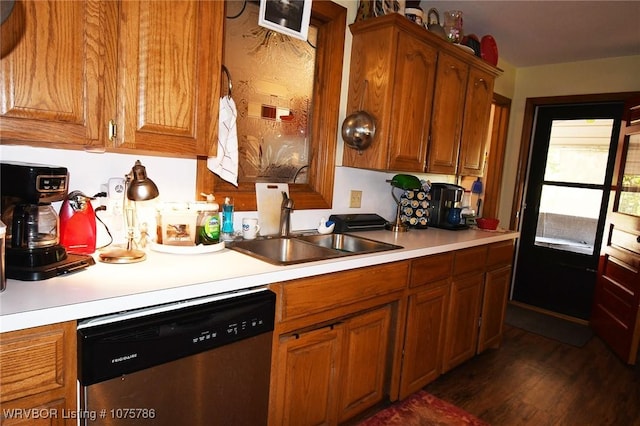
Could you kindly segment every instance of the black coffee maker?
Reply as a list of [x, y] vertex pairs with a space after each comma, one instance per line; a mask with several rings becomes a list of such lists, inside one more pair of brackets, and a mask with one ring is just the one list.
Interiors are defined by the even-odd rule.
[[59, 244], [59, 218], [51, 203], [64, 200], [67, 193], [68, 173], [66, 168], [39, 164], [18, 162], [0, 162], [2, 221], [7, 225], [5, 258], [7, 278], [30, 281], [45, 279], [75, 271], [96, 263], [91, 256], [68, 254], [63, 246]]
[[429, 226], [434, 227], [452, 230], [457, 230], [468, 229], [467, 224], [461, 224], [460, 205], [464, 192], [464, 188], [458, 185], [446, 183], [432, 183], [430, 191], [431, 199], [429, 207], [429, 217], [428, 222]]

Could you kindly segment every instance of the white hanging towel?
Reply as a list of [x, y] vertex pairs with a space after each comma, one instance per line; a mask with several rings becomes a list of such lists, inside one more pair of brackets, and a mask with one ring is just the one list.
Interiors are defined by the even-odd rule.
[[209, 157], [207, 163], [207, 167], [221, 178], [238, 187], [238, 142], [236, 120], [237, 122], [237, 110], [234, 100], [229, 96], [220, 97], [219, 114], [219, 125], [217, 155], [216, 157]]

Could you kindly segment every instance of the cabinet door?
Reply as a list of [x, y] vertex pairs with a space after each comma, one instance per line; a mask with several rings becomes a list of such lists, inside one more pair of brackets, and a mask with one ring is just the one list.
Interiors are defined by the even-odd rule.
[[406, 331], [405, 335], [404, 352], [401, 375], [402, 379], [400, 393], [400, 400], [425, 386], [439, 376], [441, 372], [444, 341], [449, 300], [450, 285], [447, 279], [433, 284], [433, 288], [409, 296]]
[[481, 322], [477, 353], [481, 353], [486, 349], [490, 347], [498, 347], [502, 340], [503, 326], [506, 309], [507, 300], [511, 277], [511, 266], [506, 266], [499, 269], [488, 271], [485, 276], [484, 292], [481, 316]]
[[[76, 325], [74, 321], [61, 323], [0, 334], [0, 390], [0, 404], [2, 408], [0, 423], [4, 425], [33, 424], [34, 418], [28, 419], [23, 415], [31, 413], [48, 414], [37, 424], [76, 425], [77, 419], [63, 416], [63, 412], [72, 413], [76, 411], [77, 354], [76, 349]], [[23, 416], [11, 418], [12, 413]]]
[[113, 10], [112, 2], [90, 1], [20, 1], [15, 4], [13, 13], [2, 26], [2, 57], [0, 63], [0, 138], [3, 143], [27, 144], [37, 146], [60, 147], [71, 146], [102, 150], [106, 126], [102, 126], [103, 77], [105, 64], [103, 57], [106, 53], [105, 32], [100, 28], [108, 10]]
[[393, 170], [423, 172], [425, 168], [429, 134], [437, 55], [436, 49], [417, 39], [400, 31], [397, 47], [390, 125], [388, 162], [386, 169]]
[[482, 176], [484, 167], [486, 142], [489, 125], [493, 93], [494, 77], [488, 73], [472, 67], [470, 71], [464, 110], [464, 115], [458, 174], [468, 176]]
[[434, 95], [431, 134], [429, 145], [427, 171], [433, 173], [456, 174], [462, 126], [466, 87], [469, 73], [469, 66], [459, 59], [444, 53], [439, 53], [436, 80], [436, 86]]
[[117, 77], [117, 118], [116, 147], [186, 156], [206, 155], [217, 146], [214, 142], [217, 129], [221, 66], [224, 2], [194, 0], [174, 2], [145, 1], [121, 1]]
[[454, 277], [451, 288], [450, 301], [443, 366], [443, 373], [474, 356], [476, 352], [478, 337], [478, 328], [483, 290], [484, 273], [474, 273], [458, 277]]
[[338, 377], [337, 364], [340, 357], [342, 328], [338, 326], [324, 328], [295, 336], [281, 338], [278, 357], [278, 367], [281, 372], [278, 382], [280, 387], [278, 391], [281, 414], [279, 419], [276, 415], [275, 424], [284, 425], [307, 425], [336, 424], [337, 400], [336, 386]]
[[341, 371], [339, 386], [340, 398], [339, 413], [338, 417], [340, 422], [344, 421], [372, 406], [383, 399], [384, 393], [384, 384], [389, 336], [389, 330], [391, 314], [391, 307], [386, 307], [351, 318], [344, 325], [344, 341], [340, 371]]

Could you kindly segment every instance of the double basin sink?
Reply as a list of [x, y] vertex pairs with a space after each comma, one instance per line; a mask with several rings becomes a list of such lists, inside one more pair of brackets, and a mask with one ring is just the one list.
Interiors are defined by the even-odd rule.
[[403, 247], [347, 234], [323, 234], [318, 235], [305, 235], [286, 237], [265, 237], [252, 240], [235, 241], [227, 246], [229, 248], [275, 265], [289, 265], [322, 260], [332, 259], [361, 254], [369, 254], [378, 252], [399, 249]]

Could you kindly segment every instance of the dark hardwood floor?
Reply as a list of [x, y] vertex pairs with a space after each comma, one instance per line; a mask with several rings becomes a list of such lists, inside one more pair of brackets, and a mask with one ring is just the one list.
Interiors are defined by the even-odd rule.
[[505, 325], [505, 334], [501, 349], [489, 350], [447, 373], [425, 388], [428, 392], [473, 414], [494, 426], [509, 425], [618, 425], [623, 426], [640, 425], [640, 366], [632, 367], [621, 362], [598, 337], [593, 337], [584, 347], [579, 348]]

